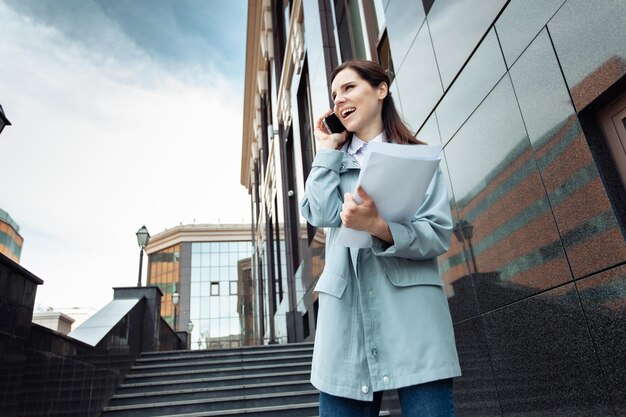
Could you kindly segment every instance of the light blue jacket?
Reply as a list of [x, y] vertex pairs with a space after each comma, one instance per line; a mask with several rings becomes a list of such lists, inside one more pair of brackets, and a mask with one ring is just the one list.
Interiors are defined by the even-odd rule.
[[[395, 242], [392, 246], [373, 236], [371, 249], [349, 249], [335, 244], [341, 222], [340, 215], [344, 193], [354, 192], [360, 169], [358, 163], [346, 152], [348, 142], [340, 150], [319, 150], [315, 158], [305, 188], [305, 195], [300, 204], [301, 214], [314, 226], [327, 228], [325, 266], [315, 288], [319, 295], [319, 310], [315, 342], [311, 381], [316, 388], [331, 395], [371, 401], [373, 392], [397, 388], [461, 375], [447, 300], [438, 271], [436, 257], [448, 250], [452, 225], [447, 193], [441, 171], [437, 170], [423, 203], [411, 221], [403, 223], [388, 222]], [[402, 181], [400, 177], [388, 181]]]

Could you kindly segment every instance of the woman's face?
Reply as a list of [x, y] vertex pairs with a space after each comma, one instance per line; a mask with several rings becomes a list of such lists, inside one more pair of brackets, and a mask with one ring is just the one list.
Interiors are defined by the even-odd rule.
[[364, 140], [372, 139], [382, 131], [382, 101], [387, 94], [387, 83], [382, 83], [377, 87], [373, 87], [352, 69], [346, 68], [337, 74], [332, 83], [332, 96], [334, 103], [333, 111], [340, 119], [348, 131], [353, 132], [360, 138]]

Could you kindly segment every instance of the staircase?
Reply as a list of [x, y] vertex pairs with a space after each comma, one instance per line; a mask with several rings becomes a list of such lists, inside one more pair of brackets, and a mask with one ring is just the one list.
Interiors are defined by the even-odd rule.
[[259, 346], [229, 349], [194, 351], [178, 351], [143, 354], [137, 361], [111, 400], [110, 405], [104, 408], [102, 417], [123, 417], [156, 416], [172, 417], [229, 416], [243, 415], [256, 417], [283, 416], [317, 416], [319, 393], [309, 382], [313, 344], [301, 344]]
[[[142, 354], [130, 371], [112, 399], [109, 406], [103, 409], [102, 417], [140, 417], [150, 416], [173, 417], [245, 416], [254, 417], [272, 417], [291, 416], [312, 417], [318, 415], [319, 392], [309, 383], [313, 345], [309, 343], [261, 346], [232, 349], [163, 352]], [[380, 416], [391, 415], [385, 411]]]

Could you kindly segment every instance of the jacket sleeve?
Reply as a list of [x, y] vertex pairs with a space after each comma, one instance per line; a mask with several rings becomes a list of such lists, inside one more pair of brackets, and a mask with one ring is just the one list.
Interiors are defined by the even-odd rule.
[[424, 260], [433, 258], [446, 252], [449, 247], [452, 229], [452, 222], [447, 191], [441, 170], [437, 169], [428, 189], [422, 204], [411, 221], [405, 222], [387, 222], [394, 240], [392, 245], [372, 236], [372, 249], [375, 255], [385, 257], [399, 257], [417, 260]]
[[300, 212], [305, 219], [312, 225], [316, 227], [339, 227], [341, 223], [340, 213], [343, 202], [343, 198], [339, 188], [340, 181], [339, 172], [343, 155], [343, 151], [333, 150], [319, 150], [316, 155], [312, 164], [312, 168], [306, 181], [304, 197], [299, 204]]

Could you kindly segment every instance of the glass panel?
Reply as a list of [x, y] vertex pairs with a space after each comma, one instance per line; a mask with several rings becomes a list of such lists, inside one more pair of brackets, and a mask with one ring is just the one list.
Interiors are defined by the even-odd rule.
[[447, 142], [474, 110], [505, 73], [506, 68], [495, 31], [491, 30], [485, 38], [462, 72], [455, 81], [437, 107], [436, 112], [440, 128], [443, 144]]
[[[485, 330], [492, 371], [496, 381], [498, 397], [502, 416], [512, 416], [533, 415], [537, 417], [614, 416], [611, 401], [606, 391], [605, 370], [598, 366], [597, 346], [592, 343], [588, 325], [587, 312], [583, 311], [574, 284], [570, 283], [559, 288], [551, 290], [482, 316], [481, 320]], [[612, 357], [610, 369], [615, 369], [618, 359]], [[525, 389], [499, 389], [515, 385]], [[546, 372], [547, 367], [553, 368], [550, 372]]]
[[626, 338], [624, 332], [624, 323], [626, 323], [626, 264], [599, 274], [577, 281], [578, 291], [588, 325], [593, 339], [597, 357], [605, 378], [605, 384], [616, 410], [626, 410], [626, 398], [625, 394], [626, 380]]
[[626, 14], [626, 2], [621, 0], [609, 0], [592, 3], [586, 0], [568, 0], [548, 23], [548, 28], [576, 108], [581, 110], [626, 73], [626, 26], [623, 21]]
[[218, 318], [220, 317], [219, 304], [219, 299], [217, 298], [210, 298], [208, 302], [209, 306], [209, 317], [214, 318]]
[[203, 297], [207, 297], [211, 295], [211, 286], [209, 282], [201, 282], [201, 287], [200, 285], [201, 291], [201, 296]]
[[202, 276], [201, 272], [201, 268], [196, 268], [191, 268], [191, 278], [190, 276], [191, 282], [197, 282], [201, 280], [201, 276]]
[[396, 68], [401, 68], [408, 51], [423, 23], [425, 16], [423, 6], [420, 1], [412, 0], [395, 0], [390, 2], [385, 11], [385, 17], [387, 24], [387, 33], [389, 41], [392, 58]]
[[428, 30], [428, 26], [424, 25], [418, 34], [402, 66], [398, 71], [396, 77], [398, 81], [402, 97], [409, 98], [402, 101], [403, 118], [409, 123], [413, 130], [419, 129], [443, 93]]
[[425, 123], [420, 131], [417, 136], [417, 138], [431, 145], [440, 144], [441, 140], [436, 115], [433, 113]]
[[220, 309], [220, 317], [225, 318], [223, 317], [228, 317], [232, 314], [230, 314], [229, 303], [229, 297], [230, 296], [227, 295], [219, 297]]
[[201, 286], [199, 282], [192, 282], [190, 286], [191, 297], [192, 296], [198, 296], [201, 294], [200, 289], [201, 291]]
[[336, 23], [336, 30], [339, 43], [341, 57], [343, 62], [355, 58], [355, 53], [353, 45], [353, 39], [350, 33], [351, 29], [350, 24], [349, 10], [346, 4], [346, 0], [334, 0], [334, 7]]
[[210, 260], [211, 255], [208, 253], [204, 253], [200, 256], [202, 257], [201, 264], [201, 266], [205, 267], [211, 265], [211, 258]]
[[220, 284], [220, 294], [223, 295], [228, 295], [229, 293], [229, 282], [227, 281], [220, 281], [219, 286]]
[[230, 254], [226, 251], [220, 253], [220, 257], [219, 261], [221, 266], [225, 266], [228, 265], [229, 255]]
[[547, 31], [543, 30], [513, 66], [510, 71], [516, 94], [542, 177], [574, 276], [581, 277], [621, 262], [626, 254], [620, 229], [575, 112]]
[[433, 5], [427, 19], [444, 88], [447, 89], [480, 40], [487, 31], [504, 5], [509, 0], [493, 0], [489, 1], [479, 0], [436, 0]]
[[229, 268], [227, 267], [220, 267], [219, 270], [219, 280], [222, 281], [229, 281]]
[[220, 331], [219, 335], [222, 337], [227, 337], [230, 333], [230, 322], [229, 324], [230, 319], [226, 317], [227, 318], [220, 318]]
[[522, 52], [566, 0], [511, 0], [495, 25], [505, 58], [509, 68]]
[[445, 149], [450, 177], [461, 223], [455, 226], [466, 232], [455, 238], [463, 245], [468, 256], [480, 312], [493, 309], [571, 280], [571, 276], [560, 239], [522, 121], [509, 77], [505, 76], [452, 139]]

